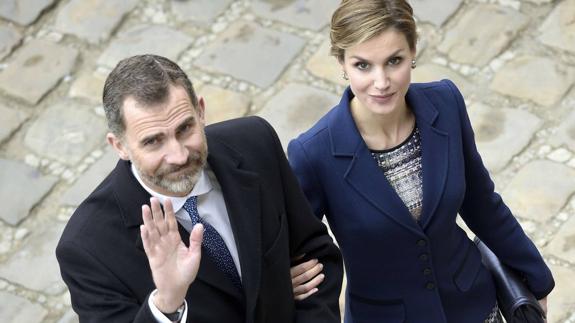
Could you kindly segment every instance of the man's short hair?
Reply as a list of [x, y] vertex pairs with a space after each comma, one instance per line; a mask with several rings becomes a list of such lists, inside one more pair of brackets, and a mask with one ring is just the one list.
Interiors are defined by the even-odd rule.
[[109, 130], [120, 138], [124, 134], [125, 128], [122, 107], [125, 99], [131, 97], [141, 104], [147, 106], [162, 103], [167, 99], [170, 85], [182, 86], [186, 90], [194, 108], [198, 107], [198, 100], [191, 82], [184, 71], [175, 63], [164, 57], [156, 55], [147, 54], [129, 57], [120, 61], [106, 79], [103, 92], [103, 103]]

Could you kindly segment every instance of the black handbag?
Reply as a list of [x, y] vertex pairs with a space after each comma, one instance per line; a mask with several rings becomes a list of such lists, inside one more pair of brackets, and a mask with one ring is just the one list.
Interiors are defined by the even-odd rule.
[[524, 282], [516, 272], [504, 264], [502, 264], [494, 253], [480, 240], [476, 237], [474, 241], [478, 248], [481, 254], [483, 263], [491, 273], [495, 281], [498, 304], [501, 312], [507, 323], [545, 323], [545, 314], [538, 301], [526, 286]]

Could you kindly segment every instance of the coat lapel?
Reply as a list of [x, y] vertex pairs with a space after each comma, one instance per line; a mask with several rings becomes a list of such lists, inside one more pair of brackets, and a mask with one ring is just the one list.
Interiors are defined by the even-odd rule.
[[388, 181], [383, 172], [378, 166], [365, 145], [362, 145], [354, 155], [354, 157], [350, 162], [347, 172], [345, 176], [349, 184], [362, 196], [382, 212], [407, 229], [415, 233], [420, 234], [420, 230], [408, 209]]
[[445, 189], [449, 160], [448, 155], [449, 151], [449, 138], [447, 133], [435, 127], [434, 124], [439, 115], [438, 110], [422, 90], [410, 88], [407, 94], [406, 99], [408, 104], [414, 111], [421, 138], [422, 156], [423, 194], [422, 211], [420, 219], [421, 226], [424, 230], [429, 224], [433, 216]]
[[429, 223], [441, 199], [445, 186], [448, 168], [448, 134], [434, 126], [435, 122], [439, 115], [438, 110], [421, 89], [411, 86], [406, 98], [409, 106], [413, 109], [419, 129], [422, 143], [423, 206], [420, 221], [421, 226], [417, 225], [405, 205], [374, 161], [357, 128], [350, 112], [349, 102], [354, 97], [349, 87], [345, 92], [338, 106], [330, 117], [329, 124], [330, 137], [332, 146], [332, 154], [336, 157], [345, 157], [349, 159], [348, 167], [344, 176], [350, 185], [362, 196], [382, 212], [407, 229], [417, 234], [421, 234], [421, 228], [425, 229]]
[[253, 317], [260, 286], [262, 260], [261, 237], [261, 217], [259, 176], [255, 173], [242, 168], [242, 156], [235, 150], [216, 140], [212, 140], [208, 138], [208, 146], [210, 150], [208, 162], [217, 178], [222, 190], [228, 214], [234, 235], [241, 265], [242, 281], [246, 304], [246, 318]]
[[336, 157], [347, 158], [348, 162], [346, 171], [344, 176], [346, 180], [359, 194], [380, 211], [405, 228], [417, 234], [421, 234], [421, 230], [413, 219], [407, 208], [395, 191], [371, 155], [356, 126], [350, 112], [349, 103], [353, 95], [348, 87], [345, 92], [339, 104], [329, 120], [329, 128], [332, 146], [332, 154]]
[[[196, 279], [219, 289], [237, 298], [243, 298], [243, 296], [238, 288], [234, 286], [230, 279], [220, 270], [212, 259], [207, 256], [207, 252], [202, 245], [202, 255], [200, 265]], [[178, 227], [182, 240], [187, 247], [189, 246], [189, 237], [190, 233], [182, 226], [178, 224]]]

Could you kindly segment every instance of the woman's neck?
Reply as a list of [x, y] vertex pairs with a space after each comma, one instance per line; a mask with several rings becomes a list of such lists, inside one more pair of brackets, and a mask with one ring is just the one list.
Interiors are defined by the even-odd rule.
[[403, 108], [397, 109], [388, 114], [375, 114], [361, 105], [358, 99], [354, 97], [350, 103], [351, 113], [359, 132], [369, 149], [374, 150], [383, 150], [395, 147], [405, 141], [409, 136], [413, 130], [415, 125], [415, 117], [411, 110], [404, 103]]

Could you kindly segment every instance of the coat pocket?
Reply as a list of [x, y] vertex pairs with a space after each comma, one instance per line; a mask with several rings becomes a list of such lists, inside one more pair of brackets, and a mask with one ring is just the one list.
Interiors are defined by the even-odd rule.
[[482, 266], [481, 261], [481, 257], [479, 252], [476, 247], [473, 243], [469, 243], [465, 256], [454, 276], [454, 282], [457, 287], [460, 291], [465, 292], [469, 290], [473, 285]]
[[383, 300], [363, 297], [363, 296], [356, 295], [350, 292], [348, 300], [349, 302], [349, 308], [353, 323], [378, 323], [382, 322], [391, 323], [398, 323], [405, 322], [405, 307], [402, 300]]

